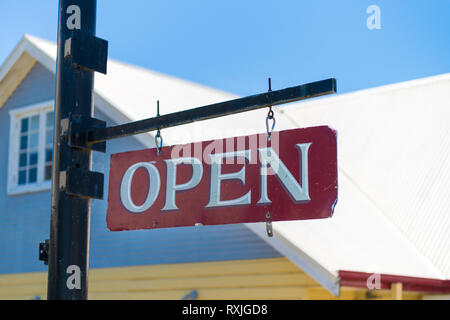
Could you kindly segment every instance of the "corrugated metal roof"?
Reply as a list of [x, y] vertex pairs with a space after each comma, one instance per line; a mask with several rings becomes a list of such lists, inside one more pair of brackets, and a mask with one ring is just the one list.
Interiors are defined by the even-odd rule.
[[[438, 76], [278, 107], [276, 113], [278, 130], [327, 124], [338, 131], [339, 199], [333, 218], [326, 220], [286, 222], [274, 223], [274, 231], [290, 245], [298, 246], [306, 254], [334, 274], [341, 270], [384, 273], [443, 279], [450, 278], [450, 138], [450, 74]], [[155, 100], [161, 100], [161, 113], [169, 113], [177, 110], [230, 99], [235, 96], [216, 90], [110, 60], [108, 66], [108, 76], [96, 75], [96, 92], [130, 120], [136, 120], [155, 115]], [[163, 130], [164, 142], [172, 144], [265, 131], [265, 109]], [[55, 46], [36, 38], [27, 36], [27, 40], [31, 42], [50, 57], [55, 60]]]
[[302, 103], [295, 107], [280, 107], [293, 120], [292, 127], [327, 124], [338, 131], [339, 198], [333, 218], [325, 221], [306, 221], [275, 223], [273, 228], [282, 235], [290, 235], [289, 239], [333, 271], [348, 270], [406, 275], [444, 279], [450, 277], [450, 92], [450, 74], [438, 76]]

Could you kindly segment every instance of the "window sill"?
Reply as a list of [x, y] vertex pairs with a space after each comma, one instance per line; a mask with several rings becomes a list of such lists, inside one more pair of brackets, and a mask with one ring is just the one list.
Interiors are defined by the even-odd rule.
[[8, 190], [8, 195], [13, 196], [21, 195], [45, 191], [50, 191], [51, 187], [51, 181], [46, 181], [46, 182], [29, 185], [19, 186], [9, 189]]

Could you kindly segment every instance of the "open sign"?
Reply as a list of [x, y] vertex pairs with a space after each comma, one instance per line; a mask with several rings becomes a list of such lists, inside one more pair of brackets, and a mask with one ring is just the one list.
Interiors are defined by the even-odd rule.
[[269, 142], [265, 134], [246, 136], [194, 143], [162, 148], [159, 156], [154, 148], [111, 155], [111, 161], [108, 202], [107, 225], [111, 231], [202, 225], [326, 218], [331, 216], [337, 199], [337, 151], [336, 132], [327, 126], [290, 130], [273, 133]]

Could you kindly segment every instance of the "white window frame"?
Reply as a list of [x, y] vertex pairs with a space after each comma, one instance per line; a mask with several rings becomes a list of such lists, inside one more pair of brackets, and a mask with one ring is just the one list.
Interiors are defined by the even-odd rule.
[[[30, 105], [20, 108], [14, 109], [9, 112], [10, 116], [10, 133], [9, 146], [8, 169], [8, 195], [16, 195], [51, 190], [51, 180], [45, 181], [44, 179], [45, 163], [46, 131], [45, 116], [48, 111], [54, 109], [54, 101], [52, 100]], [[31, 184], [19, 185], [18, 182], [18, 174], [20, 139], [20, 122], [23, 117], [32, 115], [38, 113], [40, 114], [38, 151], [37, 182]]]

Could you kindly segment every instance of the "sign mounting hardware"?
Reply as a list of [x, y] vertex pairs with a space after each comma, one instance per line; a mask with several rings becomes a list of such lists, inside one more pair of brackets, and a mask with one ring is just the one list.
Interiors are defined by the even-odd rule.
[[[104, 174], [91, 171], [92, 164], [91, 155], [92, 151], [106, 152], [106, 143], [88, 144], [85, 131], [106, 128], [106, 122], [92, 118], [93, 104], [94, 72], [107, 73], [108, 42], [95, 36], [96, 28], [96, 0], [59, 0], [59, 10], [55, 112], [52, 179], [52, 193], [50, 231], [50, 241], [40, 246], [40, 257], [44, 262], [48, 262], [48, 282], [47, 297], [50, 301], [54, 299], [71, 300], [87, 300], [87, 286], [89, 235], [90, 199], [103, 199]], [[76, 265], [77, 284], [68, 286], [71, 275], [66, 272]]]

